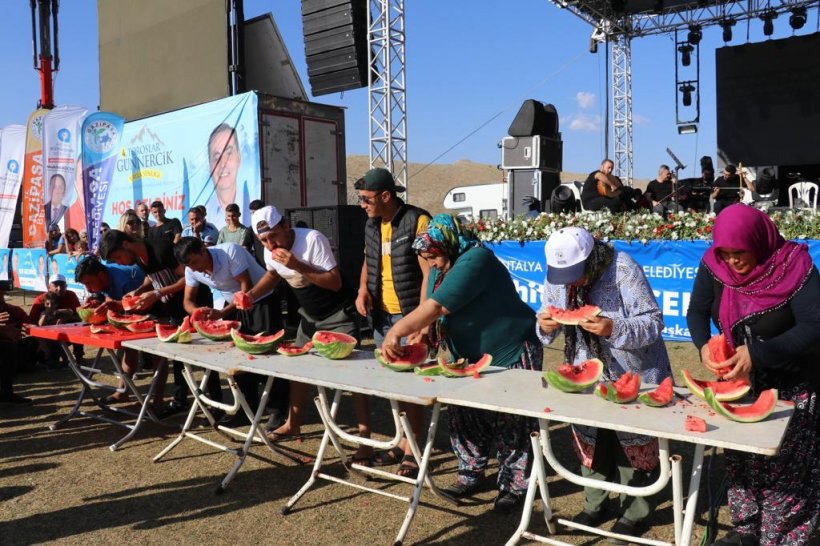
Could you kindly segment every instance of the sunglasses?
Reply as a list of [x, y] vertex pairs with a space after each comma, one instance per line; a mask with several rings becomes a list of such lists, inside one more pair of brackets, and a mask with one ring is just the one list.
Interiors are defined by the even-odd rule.
[[132, 226], [141, 224], [139, 220], [131, 220], [126, 222], [126, 225]]
[[359, 203], [369, 204], [373, 204], [377, 199], [383, 192], [380, 192], [373, 196], [358, 195], [358, 199]]

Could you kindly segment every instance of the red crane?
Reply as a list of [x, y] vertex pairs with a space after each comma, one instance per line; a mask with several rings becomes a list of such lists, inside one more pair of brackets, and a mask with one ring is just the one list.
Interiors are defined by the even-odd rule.
[[58, 19], [59, 0], [30, 0], [32, 25], [32, 42], [34, 61], [34, 68], [40, 73], [41, 93], [37, 108], [46, 108], [50, 109], [54, 107], [53, 84], [53, 74], [59, 70]]

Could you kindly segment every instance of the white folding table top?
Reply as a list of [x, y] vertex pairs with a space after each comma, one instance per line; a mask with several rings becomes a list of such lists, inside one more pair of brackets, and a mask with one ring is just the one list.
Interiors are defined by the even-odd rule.
[[[509, 370], [501, 374], [489, 374], [476, 381], [464, 381], [451, 391], [441, 393], [438, 399], [441, 403], [523, 415], [531, 417], [603, 428], [766, 455], [776, 454], [794, 408], [779, 400], [773, 413], [765, 421], [757, 423], [738, 423], [729, 420], [711, 410], [704, 401], [695, 397], [685, 389], [675, 388], [676, 392], [684, 396], [685, 401], [676, 398], [677, 402], [662, 408], [648, 407], [637, 401], [623, 405], [607, 401], [589, 392], [569, 394], [551, 387], [543, 388], [540, 371]], [[684, 430], [685, 417], [690, 414], [706, 420], [707, 430], [704, 434]], [[642, 392], [652, 390], [654, 386], [644, 386]]]
[[[156, 338], [122, 343], [127, 347], [224, 373], [229, 373], [236, 370], [274, 376], [289, 380], [422, 405], [432, 405], [443, 391], [450, 392], [474, 380], [470, 378], [453, 378], [435, 377], [425, 378], [412, 373], [398, 373], [382, 367], [369, 351], [354, 351], [347, 359], [329, 360], [314, 353], [293, 357], [289, 357], [276, 354], [255, 356], [251, 360], [248, 355], [225, 342], [212, 342], [195, 335], [191, 344], [163, 343]], [[493, 367], [484, 375], [488, 376], [507, 371], [502, 368]]]

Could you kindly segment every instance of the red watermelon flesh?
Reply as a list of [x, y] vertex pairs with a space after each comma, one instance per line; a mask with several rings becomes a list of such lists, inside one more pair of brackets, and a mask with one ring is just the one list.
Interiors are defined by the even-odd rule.
[[657, 388], [653, 391], [640, 394], [638, 398], [642, 404], [652, 407], [661, 407], [669, 404], [672, 400], [673, 396], [672, 381], [672, 377], [666, 377]]
[[292, 343], [286, 343], [280, 344], [277, 348], [277, 353], [287, 356], [298, 356], [306, 354], [313, 348], [313, 344], [310, 340], [305, 345], [301, 346], [301, 347]]
[[452, 378], [473, 377], [477, 374], [479, 374], [492, 364], [493, 357], [489, 354], [484, 354], [479, 360], [474, 363], [469, 363], [463, 367], [457, 368], [452, 367], [441, 359], [439, 359], [439, 366], [441, 370], [441, 375]]
[[122, 298], [121, 302], [123, 310], [130, 311], [138, 307], [141, 297], [139, 296], [131, 296], [127, 295]]
[[172, 342], [176, 341], [180, 332], [181, 328], [176, 326], [170, 325], [156, 324], [155, 328], [157, 336], [160, 341], [167, 342]]
[[706, 432], [707, 428], [706, 423], [703, 419], [692, 415], [686, 415], [684, 425], [685, 431], [700, 432]]
[[199, 307], [190, 315], [189, 328], [197, 322], [202, 320], [206, 320], [210, 313], [211, 309], [207, 307]]
[[640, 375], [628, 371], [615, 382], [608, 382], [599, 384], [595, 390], [595, 394], [612, 402], [619, 403], [628, 403], [633, 401], [638, 397], [641, 381]]
[[750, 383], [745, 379], [726, 381], [703, 381], [694, 379], [691, 375], [688, 370], [684, 370], [682, 374], [686, 385], [693, 394], [698, 397], [705, 400], [704, 390], [710, 387], [718, 401], [725, 402], [737, 400], [741, 398], [750, 390]]
[[724, 334], [720, 334], [718, 335], [712, 336], [708, 342], [708, 348], [711, 360], [716, 363], [720, 363], [724, 362], [735, 355], [735, 350], [731, 347], [726, 339]]
[[130, 323], [126, 325], [126, 329], [131, 332], [138, 333], [144, 333], [153, 332], [155, 329], [155, 325], [154, 321], [147, 320], [134, 323]]
[[583, 321], [599, 315], [602, 311], [600, 307], [592, 305], [586, 305], [576, 309], [568, 310], [550, 306], [547, 308], [547, 312], [553, 320], [561, 324], [568, 325], [577, 325]]
[[194, 327], [199, 334], [208, 339], [218, 341], [229, 339], [231, 336], [231, 329], [240, 329], [240, 321], [218, 320], [201, 320], [194, 323]]
[[234, 303], [238, 309], [243, 310], [247, 310], [252, 308], [253, 303], [250, 297], [247, 293], [241, 291], [235, 293], [234, 298]]
[[556, 370], [549, 370], [543, 374], [548, 383], [552, 386], [563, 392], [573, 393], [574, 392], [580, 392], [594, 385], [599, 381], [604, 369], [603, 362], [598, 359], [591, 359], [577, 365], [563, 364]]
[[403, 351], [402, 355], [395, 359], [388, 358], [379, 348], [374, 351], [376, 360], [383, 366], [395, 371], [410, 371], [416, 366], [427, 361], [428, 348], [423, 342], [402, 347]]
[[778, 393], [777, 389], [768, 389], [760, 393], [756, 401], [750, 405], [734, 405], [721, 402], [715, 399], [713, 392], [708, 388], [704, 390], [706, 399], [709, 404], [714, 410], [730, 420], [740, 422], [752, 423], [761, 421], [767, 418], [774, 410], [778, 399]]

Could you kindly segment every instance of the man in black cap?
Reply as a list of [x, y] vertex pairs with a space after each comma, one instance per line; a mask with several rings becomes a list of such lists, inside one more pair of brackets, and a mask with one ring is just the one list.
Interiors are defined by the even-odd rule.
[[[371, 315], [375, 344], [380, 347], [386, 333], [397, 321], [417, 307], [424, 297], [429, 269], [428, 264], [413, 251], [412, 244], [418, 234], [426, 232], [430, 216], [425, 210], [406, 203], [396, 195], [405, 191], [404, 187], [397, 185], [390, 171], [383, 168], [375, 168], [366, 172], [355, 184], [361, 206], [368, 216], [365, 232], [365, 259], [362, 269], [356, 304], [357, 311], [363, 316]], [[404, 448], [378, 454], [374, 460], [375, 465], [399, 464], [404, 454], [410, 454], [409, 445], [405, 443]], [[423, 412], [421, 407], [409, 405], [405, 409], [417, 436], [422, 424]], [[356, 458], [363, 458], [370, 448], [360, 448]]]

